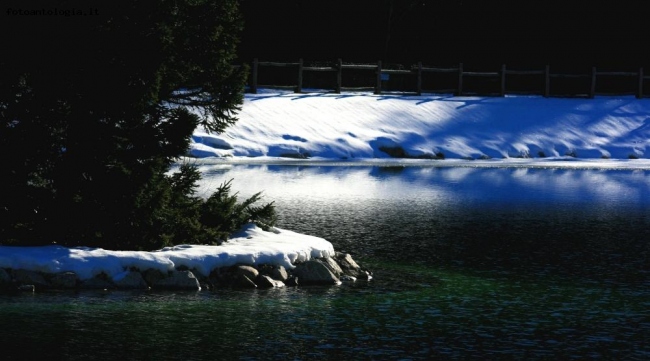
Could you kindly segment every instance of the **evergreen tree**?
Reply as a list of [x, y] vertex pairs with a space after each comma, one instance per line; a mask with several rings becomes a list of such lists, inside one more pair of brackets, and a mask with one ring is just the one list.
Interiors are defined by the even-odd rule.
[[[92, 5], [85, 1], [56, 0], [37, 5], [31, 3], [20, 9], [8, 9], [2, 34], [12, 34], [0, 63], [0, 152], [6, 160], [0, 168], [3, 185], [0, 189], [0, 243], [27, 245], [47, 244], [54, 241], [68, 246], [85, 245], [116, 249], [151, 249], [175, 243], [216, 243], [241, 222], [224, 225], [207, 222], [216, 209], [194, 194], [195, 183], [201, 177], [195, 168], [184, 164], [176, 174], [169, 174], [170, 167], [188, 148], [192, 132], [199, 126], [218, 133], [234, 123], [241, 104], [246, 70], [232, 68], [242, 23], [236, 0], [138, 0]], [[274, 217], [272, 203], [258, 214], [271, 224]], [[240, 214], [254, 215], [252, 205], [247, 200]], [[222, 207], [233, 207], [225, 202]]]

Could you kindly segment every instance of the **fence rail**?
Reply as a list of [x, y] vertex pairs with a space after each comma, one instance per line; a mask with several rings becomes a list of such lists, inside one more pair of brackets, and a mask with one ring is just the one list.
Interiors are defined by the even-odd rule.
[[[596, 95], [633, 94], [638, 98], [649, 97], [644, 92], [644, 83], [650, 76], [645, 76], [642, 67], [635, 72], [625, 71], [597, 71], [596, 67], [592, 67], [588, 73], [551, 73], [549, 64], [543, 69], [521, 70], [508, 70], [505, 64], [495, 71], [465, 71], [461, 62], [457, 67], [440, 68], [436, 67], [424, 67], [421, 62], [406, 69], [400, 65], [398, 69], [390, 68], [383, 68], [381, 60], [374, 64], [345, 64], [340, 58], [331, 66], [305, 66], [302, 58], [297, 62], [264, 62], [254, 59], [249, 78], [249, 92], [256, 93], [259, 86], [270, 87], [278, 86], [273, 84], [260, 84], [260, 68], [287, 68], [295, 70], [294, 75], [288, 75], [290, 85], [281, 86], [292, 88], [296, 93], [301, 93], [305, 82], [304, 77], [306, 73], [322, 73], [319, 79], [323, 80], [327, 73], [335, 73], [335, 78], [330, 80], [334, 93], [339, 93], [344, 89], [373, 89], [376, 95], [387, 91], [390, 76], [413, 78], [415, 82], [406, 92], [420, 95], [424, 92], [435, 93], [452, 93], [459, 96], [463, 95], [484, 94], [504, 96], [508, 94], [537, 94], [545, 96], [584, 96], [592, 98]], [[603, 91], [596, 86], [605, 78], [616, 78], [619, 82], [623, 79], [636, 78], [637, 82], [626, 91]], [[373, 72], [374, 81], [368, 81], [360, 86], [344, 88], [344, 75], [350, 71]], [[473, 92], [466, 89], [465, 82], [474, 78], [487, 79], [490, 85], [498, 84], [497, 91], [485, 91]], [[440, 75], [455, 76], [452, 87], [440, 88], [435, 81], [425, 78], [430, 75]], [[561, 81], [573, 81], [585, 81], [587, 83], [573, 87], [569, 92], [555, 94], [550, 91], [558, 87], [561, 93], [566, 86], [557, 83]], [[523, 83], [528, 84], [524, 90], [516, 90], [508, 87], [513, 76], [526, 78]]]

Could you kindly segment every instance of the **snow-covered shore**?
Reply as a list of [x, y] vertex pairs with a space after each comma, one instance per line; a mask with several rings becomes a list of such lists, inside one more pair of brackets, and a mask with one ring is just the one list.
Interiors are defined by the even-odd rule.
[[338, 94], [315, 91], [300, 94], [272, 89], [260, 89], [257, 94], [247, 94], [237, 123], [221, 135], [209, 134], [197, 129], [189, 155], [197, 158], [216, 157], [243, 158], [243, 162], [267, 157], [304, 158], [333, 160], [386, 159], [391, 157], [385, 150], [393, 150], [410, 158], [430, 158], [491, 160], [568, 158], [577, 159], [650, 159], [650, 99], [637, 99], [632, 96], [598, 97], [592, 99], [570, 98], [546, 98], [539, 96], [475, 97], [434, 94], [409, 95], [354, 92]]
[[118, 251], [81, 247], [69, 248], [56, 245], [37, 247], [22, 247], [0, 246], [0, 290], [14, 290], [32, 291], [44, 289], [127, 289], [198, 290], [220, 286], [237, 287], [281, 287], [300, 284], [340, 284], [342, 280], [370, 279], [370, 273], [362, 269], [349, 255], [334, 251], [332, 244], [325, 239], [276, 228], [266, 232], [253, 224], [249, 224], [221, 245], [180, 245], [150, 252], [142, 251]]
[[181, 245], [151, 252], [139, 251], [113, 251], [91, 248], [68, 248], [55, 245], [43, 247], [20, 247], [0, 246], [0, 268], [23, 269], [49, 273], [73, 272], [83, 281], [103, 273], [110, 278], [114, 278], [130, 268], [146, 269], [156, 269], [164, 273], [179, 268], [195, 269], [205, 275], [209, 275], [212, 269], [240, 264], [258, 265], [262, 264], [279, 265], [291, 270], [296, 262], [302, 262], [315, 258], [334, 256], [334, 249], [331, 243], [321, 238], [275, 228], [275, 232], [267, 232], [251, 224], [233, 236], [226, 242], [219, 246]]

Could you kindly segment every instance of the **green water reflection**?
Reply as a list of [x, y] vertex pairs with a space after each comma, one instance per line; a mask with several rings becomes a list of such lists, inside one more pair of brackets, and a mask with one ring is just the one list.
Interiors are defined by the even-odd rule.
[[[377, 277], [386, 276], [382, 281], [360, 282], [334, 287], [311, 287], [248, 291], [225, 290], [195, 293], [135, 293], [131, 292], [67, 293], [5, 296], [1, 298], [0, 323], [7, 325], [0, 334], [3, 349], [17, 351], [21, 358], [42, 357], [45, 349], [50, 359], [184, 359], [188, 360], [231, 359], [332, 359], [340, 357], [355, 359], [427, 359], [434, 357], [449, 359], [497, 358], [516, 359], [556, 359], [570, 356], [641, 359], [648, 355], [647, 332], [650, 328], [648, 313], [650, 299], [647, 289], [621, 288], [551, 279], [521, 279], [459, 272], [398, 263], [372, 263]], [[408, 281], [399, 283], [396, 274]]]

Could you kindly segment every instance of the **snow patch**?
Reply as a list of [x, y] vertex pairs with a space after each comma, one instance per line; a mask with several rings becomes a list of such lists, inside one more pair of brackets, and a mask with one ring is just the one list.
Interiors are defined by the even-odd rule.
[[322, 257], [333, 257], [335, 252], [332, 244], [325, 239], [277, 228], [272, 231], [265, 231], [250, 223], [220, 246], [200, 245], [180, 245], [150, 252], [140, 251], [114, 251], [86, 247], [68, 248], [56, 245], [37, 247], [24, 247], [0, 246], [0, 268], [21, 269], [49, 273], [74, 272], [80, 280], [86, 280], [103, 273], [114, 280], [118, 280], [126, 276], [125, 271], [134, 268], [141, 270], [154, 269], [165, 273], [180, 267], [195, 269], [205, 275], [209, 275], [214, 268], [243, 264], [256, 265], [264, 264], [281, 265], [288, 269], [295, 269], [295, 263]]

